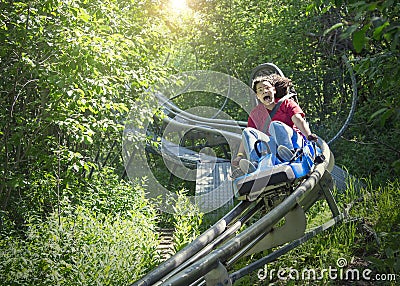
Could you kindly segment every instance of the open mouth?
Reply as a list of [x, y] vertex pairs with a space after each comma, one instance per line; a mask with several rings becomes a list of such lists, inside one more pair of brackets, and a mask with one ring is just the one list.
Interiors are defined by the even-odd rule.
[[263, 100], [266, 101], [270, 101], [271, 100], [271, 96], [269, 95], [267, 95], [263, 97]]

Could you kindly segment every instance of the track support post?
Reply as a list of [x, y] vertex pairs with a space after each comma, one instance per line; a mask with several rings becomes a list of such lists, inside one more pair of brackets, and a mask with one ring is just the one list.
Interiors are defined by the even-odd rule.
[[331, 211], [332, 211], [333, 217], [339, 216], [340, 212], [335, 199], [332, 193], [334, 183], [332, 177], [327, 171], [322, 178], [319, 183], [320, 186]]

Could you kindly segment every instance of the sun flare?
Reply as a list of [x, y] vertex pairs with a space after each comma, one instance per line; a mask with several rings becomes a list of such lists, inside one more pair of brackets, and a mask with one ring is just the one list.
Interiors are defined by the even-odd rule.
[[172, 9], [177, 13], [181, 13], [188, 9], [188, 6], [186, 0], [170, 0], [170, 4]]

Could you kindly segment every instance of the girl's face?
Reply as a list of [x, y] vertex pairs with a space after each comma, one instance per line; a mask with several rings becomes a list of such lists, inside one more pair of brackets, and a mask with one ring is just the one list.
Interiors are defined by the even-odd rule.
[[265, 81], [256, 84], [256, 93], [257, 97], [263, 104], [268, 105], [273, 104], [275, 101], [275, 97], [276, 91], [275, 87], [270, 84], [269, 82]]

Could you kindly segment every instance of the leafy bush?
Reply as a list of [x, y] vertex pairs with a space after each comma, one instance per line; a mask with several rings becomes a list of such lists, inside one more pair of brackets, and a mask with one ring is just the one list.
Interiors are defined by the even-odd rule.
[[198, 236], [200, 235], [200, 227], [202, 220], [203, 215], [196, 206], [191, 203], [189, 199], [185, 196], [185, 192], [180, 192], [176, 200], [174, 209], [176, 213], [175, 212], [174, 219], [174, 226], [175, 230], [173, 239], [175, 251], [179, 251]]
[[155, 265], [156, 259], [155, 251], [157, 244], [157, 236], [154, 230], [154, 222], [140, 213], [128, 212], [123, 216], [111, 214], [99, 214], [94, 211], [84, 207], [78, 207], [73, 214], [61, 216], [53, 215], [44, 223], [32, 225], [25, 240], [14, 238], [1, 241], [0, 266], [0, 284], [7, 285], [124, 285], [137, 279], [141, 273]]
[[124, 285], [136, 280], [145, 272], [159, 262], [155, 251], [158, 244], [158, 236], [155, 230], [156, 220], [156, 212], [145, 197], [141, 182], [137, 182], [131, 185], [119, 179], [111, 170], [104, 169], [92, 183], [90, 188], [77, 192], [75, 199], [79, 197], [80, 205], [72, 204], [70, 200], [73, 195], [64, 190], [64, 199], [59, 202], [59, 209], [53, 212], [42, 223], [38, 217], [33, 216], [27, 226], [26, 237], [22, 238], [18, 236], [4, 238], [0, 242], [1, 247], [0, 258], [0, 285], [9, 285]]
[[17, 239], [11, 239], [2, 242], [2, 251], [0, 255], [1, 285], [58, 285], [62, 284], [73, 285], [122, 285], [135, 280], [141, 272], [155, 264], [154, 255], [157, 237], [152, 231], [153, 225], [139, 216], [129, 212], [124, 218], [120, 216], [98, 214], [84, 207], [79, 207], [73, 215], [59, 217], [55, 215], [43, 224], [33, 225], [28, 234], [28, 238], [24, 241]]

